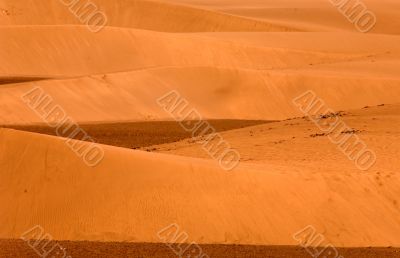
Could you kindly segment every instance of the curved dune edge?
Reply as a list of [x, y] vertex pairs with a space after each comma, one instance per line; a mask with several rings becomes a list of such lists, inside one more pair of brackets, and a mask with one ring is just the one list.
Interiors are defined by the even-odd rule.
[[[301, 67], [312, 69], [311, 64], [342, 63], [357, 60], [369, 62], [375, 57], [398, 60], [400, 51], [400, 37], [389, 36], [361, 35], [354, 33], [237, 33], [176, 34], [132, 29], [124, 29], [107, 27], [100, 33], [92, 33], [83, 26], [9, 26], [0, 28], [0, 37], [1, 41], [0, 58], [8, 61], [0, 64], [0, 76], [19, 76], [66, 77], [108, 73], [167, 66], [212, 66], [251, 69], [276, 69]], [[340, 43], [345, 40], [346, 45]]]
[[[354, 25], [350, 22], [329, 2], [317, 1], [304, 1], [300, 4], [295, 1], [274, 2], [268, 1], [246, 1], [242, 2], [228, 1], [175, 1], [121, 0], [116, 1], [104, 0], [92, 0], [107, 17], [109, 26], [147, 29], [156, 31], [177, 32], [238, 31], [265, 31], [269, 32], [282, 31], [290, 32], [297, 31], [357, 31]], [[4, 11], [6, 15], [0, 15], [0, 25], [34, 25], [79, 24], [79, 20], [59, 0], [44, 4], [41, 0], [30, 1], [22, 0], [2, 0], [0, 7], [2, 12]], [[364, 0], [369, 8], [374, 11], [379, 20], [370, 33], [391, 34], [399, 34], [398, 28], [399, 4], [390, 0], [386, 1]], [[86, 1], [80, 0], [82, 6]]]
[[203, 38], [194, 34], [176, 34], [130, 29], [106, 28], [100, 33], [92, 33], [83, 26], [19, 26], [15, 27], [0, 27], [1, 46], [0, 51], [0, 59], [8, 61], [0, 65], [0, 76], [36, 76], [58, 78], [118, 72], [169, 66], [213, 66], [234, 68], [259, 69], [273, 69], [306, 66], [310, 63], [342, 62], [354, 59], [362, 59], [369, 55], [370, 51], [352, 54], [328, 53], [309, 50], [294, 50], [289, 48], [252, 46], [235, 42], [228, 42], [207, 37]]
[[399, 177], [395, 175], [384, 189], [380, 189], [367, 173], [330, 175], [314, 174], [283, 166], [266, 166], [255, 168], [243, 165], [231, 172], [222, 171], [213, 161], [149, 153], [101, 145], [105, 152], [104, 160], [94, 168], [87, 167], [65, 144], [64, 139], [5, 129], [0, 129], [0, 196], [3, 207], [0, 217], [0, 239], [16, 238], [33, 226], [40, 225], [57, 240], [121, 241], [138, 242], [159, 242], [157, 232], [172, 223], [177, 223], [189, 236], [191, 241], [206, 243], [278, 245], [296, 245], [291, 235], [311, 224], [326, 237], [327, 241], [338, 247], [353, 246], [400, 246], [398, 212], [389, 205], [388, 191], [399, 185]]
[[332, 108], [336, 110], [359, 108], [369, 105], [376, 105], [384, 103], [397, 103], [400, 92], [400, 80], [395, 77], [376, 77], [372, 74], [360, 77], [349, 74], [310, 73], [306, 74], [302, 70], [284, 71], [263, 71], [206, 67], [171, 67], [97, 76], [85, 77], [78, 79], [38, 81], [31, 83], [10, 84], [0, 88], [0, 124], [26, 124], [43, 122], [38, 114], [24, 103], [22, 96], [39, 86], [45, 94], [52, 97], [51, 106], [60, 105], [67, 115], [78, 122], [87, 122], [169, 120], [174, 119], [157, 104], [157, 99], [174, 90], [189, 102], [187, 108], [195, 108], [201, 115], [203, 119], [238, 119], [261, 120], [279, 120], [303, 115], [297, 107], [293, 104], [292, 100], [307, 91], [312, 90]]
[[[358, 137], [368, 148], [374, 152], [377, 158], [374, 163], [366, 172], [374, 176], [374, 180], [382, 187], [386, 187], [386, 181], [391, 181], [391, 176], [398, 173], [400, 162], [397, 155], [400, 151], [400, 104], [381, 104], [377, 106], [369, 106], [359, 109], [341, 111], [339, 120], [355, 131], [348, 142], [340, 146], [347, 146], [343, 148], [332, 142], [328, 133], [320, 130], [312, 120], [301, 117], [220, 132], [223, 138], [229, 143], [231, 147], [239, 152], [242, 163], [278, 165], [284, 162], [298, 168], [306, 168], [317, 173], [329, 173], [333, 174], [350, 173], [360, 173], [357, 163], [342, 151], [348, 154], [357, 149], [354, 139]], [[210, 159], [206, 152], [202, 152], [202, 142], [181, 140], [176, 142], [150, 146], [155, 152], [169, 154]], [[392, 191], [392, 207], [397, 207], [399, 200], [400, 192]], [[337, 131], [345, 131], [340, 126]], [[358, 152], [353, 152], [354, 157]]]
[[[297, 28], [307, 31], [357, 31], [353, 23], [349, 22], [342, 14], [332, 3], [344, 3], [336, 1], [304, 0], [299, 1], [251, 0], [242, 1], [236, 0], [203, 0], [199, 1], [187, 0], [161, 0], [163, 1], [176, 4], [183, 4], [200, 8], [206, 8], [210, 10], [216, 10], [220, 12], [248, 17], [252, 19], [256, 19]], [[369, 10], [373, 11], [377, 18], [377, 23], [369, 33], [390, 34], [399, 34], [399, 22], [397, 18], [399, 15], [400, 5], [398, 1], [390, 0], [363, 0], [362, 2]]]
[[[194, 32], [217, 31], [300, 31], [294, 27], [276, 24], [260, 20], [188, 6], [157, 1], [145, 0], [119, 0], [115, 1], [105, 0], [92, 0], [99, 10], [105, 14], [108, 26], [123, 27], [169, 32]], [[3, 0], [2, 7], [9, 15], [0, 15], [0, 25], [46, 25], [69, 24], [81, 24], [78, 18], [73, 15], [74, 11], [79, 14], [76, 10], [87, 3], [87, 1], [79, 0], [77, 5], [70, 11], [68, 6], [63, 5], [61, 1], [53, 1], [50, 3], [39, 0], [28, 1], [24, 0]]]

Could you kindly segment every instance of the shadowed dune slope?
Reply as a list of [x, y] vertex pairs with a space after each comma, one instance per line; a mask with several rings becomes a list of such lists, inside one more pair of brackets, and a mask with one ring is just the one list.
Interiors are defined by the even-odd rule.
[[[192, 137], [192, 132], [184, 129], [178, 121], [143, 121], [141, 122], [128, 122], [106, 123], [97, 123], [79, 124], [81, 129], [87, 133], [92, 138], [88, 139], [82, 137], [82, 134], [70, 135], [71, 138], [85, 141], [89, 141], [93, 140], [97, 143], [133, 149], [143, 148], [148, 151], [153, 150], [145, 147], [157, 144], [169, 143]], [[258, 124], [269, 123], [273, 121], [255, 120], [205, 120], [218, 132], [246, 127]], [[25, 125], [21, 125], [7, 126], [7, 128], [50, 135], [57, 136], [59, 131], [47, 125], [43, 124]]]
[[326, 237], [327, 241], [337, 246], [400, 246], [398, 210], [391, 205], [390, 195], [399, 195], [399, 177], [395, 174], [384, 188], [379, 188], [370, 175], [361, 173], [328, 175], [315, 174], [289, 167], [265, 165], [262, 170], [243, 165], [231, 172], [223, 171], [212, 161], [142, 152], [108, 146], [103, 146], [105, 153], [103, 161], [93, 169], [88, 167], [64, 144], [63, 139], [7, 129], [0, 129], [0, 200], [3, 206], [0, 216], [0, 238], [19, 238], [21, 234], [36, 225], [40, 225], [57, 240], [87, 240], [108, 241], [159, 242], [156, 232], [175, 222], [189, 235], [189, 239], [198, 243], [230, 243], [276, 245], [296, 244], [292, 237], [294, 233], [311, 224]]
[[[91, 0], [90, 2], [95, 4], [99, 10], [103, 12], [107, 18], [107, 25], [117, 27], [126, 27], [158, 31], [173, 32], [193, 32], [216, 31], [297, 31], [296, 27], [289, 27], [250, 18], [204, 9], [157, 1], [145, 0]], [[0, 25], [50, 25], [73, 24], [81, 24], [79, 18], [85, 19], [85, 5], [90, 1], [84, 0], [78, 0], [76, 5], [64, 5], [63, 2], [68, 4], [75, 1], [56, 0], [50, 1], [35, 0], [31, 1], [23, 0], [0, 0]], [[91, 7], [87, 10], [92, 10]]]

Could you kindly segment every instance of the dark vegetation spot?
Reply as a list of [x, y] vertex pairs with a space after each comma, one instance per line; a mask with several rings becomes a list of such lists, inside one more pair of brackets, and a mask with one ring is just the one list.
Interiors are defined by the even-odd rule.
[[360, 130], [352, 129], [347, 129], [349, 130], [345, 130], [340, 133], [342, 134], [355, 134], [361, 132]]
[[347, 114], [343, 111], [338, 111], [340, 112], [336, 112], [334, 113], [330, 112], [326, 114], [319, 115], [318, 118], [319, 119], [324, 119], [336, 117], [342, 117], [342, 116]]
[[312, 134], [309, 136], [313, 138], [323, 136], [327, 136], [327, 134], [323, 133], [314, 133], [316, 134]]

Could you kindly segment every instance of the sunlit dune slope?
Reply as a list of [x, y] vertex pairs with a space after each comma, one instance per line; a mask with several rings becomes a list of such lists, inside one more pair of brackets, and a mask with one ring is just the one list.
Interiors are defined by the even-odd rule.
[[[174, 32], [210, 32], [215, 31], [219, 32], [236, 31], [263, 31], [267, 32], [280, 31], [290, 32], [297, 31], [350, 31], [357, 32], [356, 27], [329, 1], [313, 0], [293, 1], [260, 1], [256, 0], [248, 1], [203, 1], [181, 0], [92, 0], [98, 9], [105, 14], [108, 26], [119, 27], [125, 27], [157, 31]], [[56, 0], [49, 2], [44, 2], [40, 0], [0, 0], [0, 25], [48, 25], [81, 24], [79, 20], [85, 12], [83, 6], [89, 1], [79, 0], [76, 5], [66, 6], [61, 3], [69, 1]], [[377, 18], [376, 24], [370, 32], [378, 34], [400, 34], [398, 17], [400, 8], [398, 1], [392, 0], [364, 0], [363, 2], [368, 10], [374, 13]], [[351, 1], [353, 6], [358, 1]], [[352, 9], [346, 11], [351, 13]]]
[[390, 51], [390, 56], [399, 57], [400, 51], [400, 37], [396, 35], [390, 35], [350, 32], [294, 32], [290, 33], [280, 32], [269, 33], [263, 32], [230, 32], [220, 33], [209, 32], [205, 33], [196, 33], [196, 35], [213, 38], [225, 41], [238, 43], [250, 46], [283, 48], [286, 49], [328, 53], [355, 54], [359, 53], [382, 54]]
[[[330, 140], [327, 133], [322, 131], [309, 119], [301, 118], [288, 120], [229, 131], [221, 133], [223, 137], [234, 148], [238, 150], [244, 163], [277, 165], [288, 164], [298, 168], [306, 168], [318, 173], [330, 173], [334, 174], [353, 173], [361, 173], [353, 161], [340, 150], [344, 149], [348, 153], [352, 153], [359, 145], [350, 140], [342, 149]], [[377, 157], [376, 162], [367, 172], [375, 176], [374, 181], [379, 184], [381, 188], [387, 187], [387, 183], [391, 181], [393, 176], [399, 174], [400, 161], [397, 154], [400, 150], [400, 104], [391, 105], [380, 103], [382, 105], [346, 111], [337, 118], [354, 131], [353, 135], [342, 133], [342, 137], [348, 136], [357, 137], [363, 141], [369, 149], [373, 150]], [[202, 158], [210, 158], [202, 148], [201, 144], [188, 140], [153, 147], [157, 152]], [[398, 200], [394, 198], [394, 203], [400, 212], [400, 208], [397, 204]], [[335, 132], [339, 131], [340, 127]]]
[[203, 38], [194, 34], [176, 34], [161, 33], [138, 30], [107, 28], [100, 33], [92, 33], [83, 26], [28, 26], [26, 27], [0, 27], [0, 60], [8, 60], [0, 64], [0, 76], [43, 76], [52, 77], [74, 76], [116, 72], [167, 66], [205, 66], [254, 69], [271, 69], [306, 66], [310, 63], [320, 63], [344, 61], [351, 59], [366, 58], [372, 51], [360, 51], [353, 54], [345, 53], [346, 54], [284, 48], [277, 45], [272, 47], [253, 46], [237, 42], [224, 41], [207, 37]]
[[[390, 36], [361, 35], [356, 33], [253, 33], [175, 34], [161, 33], [127, 29], [107, 28], [100, 33], [92, 33], [83, 26], [27, 26], [25, 27], [0, 27], [0, 60], [8, 60], [0, 65], [0, 76], [45, 76], [49, 77], [74, 76], [124, 71], [163, 66], [213, 66], [235, 68], [258, 69], [272, 69], [306, 67], [310, 69], [309, 65], [332, 63], [358, 60], [371, 62], [371, 57], [400, 60], [400, 37]], [[341, 43], [346, 40], [346, 44]]]
[[[0, 58], [7, 61], [0, 65], [1, 78], [0, 97], [0, 123], [23, 123], [42, 122], [40, 118], [21, 101], [21, 96], [33, 88], [39, 86], [67, 111], [68, 115], [80, 122], [172, 119], [155, 103], [157, 99], [171, 90], [176, 90], [207, 119], [213, 118], [226, 119], [283, 119], [299, 115], [299, 111], [292, 105], [292, 99], [307, 90], [312, 89], [330, 105], [336, 109], [360, 108], [366, 105], [376, 105], [382, 103], [396, 103], [399, 95], [399, 74], [400, 38], [393, 36], [359, 35], [355, 33], [331, 34], [309, 33], [306, 40], [303, 33], [295, 33], [290, 36], [279, 33], [251, 35], [247, 33], [197, 34], [172, 34], [130, 29], [106, 28], [100, 33], [92, 33], [82, 26], [30, 26], [26, 27], [1, 27]], [[347, 40], [346, 46], [339, 42]]]
[[[76, 79], [38, 81], [29, 83], [12, 84], [0, 86], [0, 123], [5, 124], [10, 124], [42, 122], [41, 117], [25, 103], [22, 97], [27, 94], [31, 96], [51, 96], [52, 100], [47, 112], [56, 104], [60, 105], [68, 116], [79, 122], [142, 120], [163, 120], [172, 118], [162, 107], [157, 104], [157, 99], [174, 90], [188, 101], [187, 109], [195, 108], [204, 119], [250, 119], [273, 120], [298, 116], [302, 114], [293, 104], [291, 100], [308, 90], [312, 90], [330, 106], [337, 110], [362, 107], [366, 105], [377, 105], [383, 103], [396, 103], [400, 94], [400, 82], [397, 78], [364, 76], [354, 76], [350, 74], [325, 71], [318, 73], [291, 70], [285, 71], [263, 71], [228, 69], [205, 67], [187, 67], [185, 68], [169, 68], [149, 69], [126, 73], [121, 73], [87, 77]], [[38, 86], [41, 90], [31, 91]]]
[[189, 241], [200, 243], [230, 243], [274, 245], [296, 244], [291, 235], [311, 224], [324, 234], [328, 242], [338, 246], [400, 246], [399, 229], [399, 209], [393, 203], [393, 199], [399, 196], [399, 176], [394, 174], [383, 189], [376, 183], [372, 175], [361, 173], [327, 175], [317, 174], [287, 166], [265, 166], [260, 170], [247, 165], [230, 172], [223, 171], [212, 161], [149, 153], [102, 145], [105, 151], [104, 159], [97, 167], [89, 168], [68, 148], [63, 139], [23, 132], [0, 129], [0, 198], [3, 208], [0, 214], [0, 238], [16, 238], [35, 225], [40, 225], [55, 239], [148, 242], [159, 242], [157, 232], [174, 222], [189, 235]]
[[209, 0], [162, 0], [165, 2], [177, 4], [177, 3], [199, 8], [203, 8], [220, 12], [256, 19], [275, 24], [280, 24], [289, 27], [295, 27], [307, 31], [351, 31], [358, 32], [354, 26], [333, 3], [347, 3], [344, 12], [351, 13], [361, 7], [356, 4], [364, 4], [366, 9], [372, 12], [376, 17], [376, 24], [369, 33], [386, 34], [400, 34], [399, 28], [400, 24], [398, 18], [400, 14], [400, 3], [395, 0], [332, 1], [326, 0], [282, 0], [278, 1], [274, 0], [248, 0], [244, 1], [238, 0], [221, 0], [217, 1]]
[[[265, 21], [209, 10], [176, 4], [149, 0], [92, 0], [99, 10], [104, 13], [107, 20], [107, 26], [120, 27], [126, 27], [158, 31], [173, 32], [192, 32], [215, 31], [297, 31], [296, 27], [289, 27]], [[68, 3], [73, 2], [59, 0], [49, 1], [35, 0], [31, 1], [23, 0], [0, 0], [0, 9], [0, 25], [48, 25], [81, 24], [78, 17], [85, 17], [84, 5], [89, 1], [79, 0], [76, 5], [64, 5], [63, 2]]]

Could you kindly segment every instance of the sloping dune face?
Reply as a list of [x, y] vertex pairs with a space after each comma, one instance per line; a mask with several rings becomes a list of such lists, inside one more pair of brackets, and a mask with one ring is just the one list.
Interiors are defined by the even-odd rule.
[[[32, 123], [41, 122], [40, 118], [21, 101], [21, 96], [39, 86], [69, 113], [77, 122], [161, 119], [171, 118], [155, 103], [157, 99], [172, 89], [176, 90], [207, 118], [276, 120], [297, 116], [301, 114], [292, 104], [292, 99], [310, 89], [316, 92], [331, 107], [338, 110], [387, 103], [397, 103], [400, 89], [400, 38], [394, 35], [354, 33], [354, 26], [329, 3], [324, 4], [308, 1], [263, 2], [252, 0], [247, 5], [233, 0], [219, 2], [209, 1], [112, 1], [100, 0], [92, 2], [107, 16], [107, 26], [97, 33], [91, 32], [81, 21], [84, 3], [80, 1], [70, 9], [60, 1], [13, 1], [1, 0], [0, 5], [0, 60], [8, 60], [0, 64], [0, 124]], [[287, 28], [305, 24], [301, 21], [271, 22], [264, 19], [275, 16], [269, 14], [260, 18], [242, 12], [244, 7], [256, 10], [269, 9], [268, 13], [285, 9], [310, 8], [315, 4], [312, 15], [304, 15], [302, 19], [322, 15], [319, 8], [334, 10], [352, 31], [342, 32], [337, 28], [320, 28], [320, 23], [312, 19], [307, 19], [307, 23], [318, 27], [307, 26], [306, 30], [315, 32], [293, 32], [270, 24], [292, 24]], [[397, 4], [387, 0], [378, 9], [389, 12]], [[372, 2], [366, 2], [374, 10], [377, 5]], [[239, 12], [239, 16], [230, 14], [233, 9]]]
[[[83, 26], [29, 26], [25, 27], [1, 27], [0, 59], [9, 61], [0, 64], [0, 77], [5, 82], [0, 89], [1, 109], [0, 122], [4, 124], [42, 122], [40, 118], [21, 101], [21, 96], [39, 86], [69, 113], [77, 122], [160, 119], [171, 118], [155, 103], [157, 99], [173, 89], [178, 91], [206, 118], [255, 119], [274, 120], [297, 116], [301, 114], [292, 103], [292, 99], [310, 89], [316, 92], [334, 109], [360, 108], [364, 106], [398, 102], [399, 90], [399, 66], [400, 40], [393, 36], [377, 36], [346, 34], [307, 33], [307, 37], [312, 39], [304, 40], [302, 32], [291, 35], [231, 33], [225, 34], [172, 34], [130, 29], [106, 28], [98, 33], [92, 33]], [[340, 44], [347, 39], [348, 45]]]
[[[33, 99], [51, 96], [52, 100], [50, 107], [44, 109], [43, 113], [50, 113], [51, 108], [56, 105], [62, 106], [67, 115], [79, 122], [115, 121], [136, 120], [156, 120], [171, 119], [170, 114], [158, 105], [157, 98], [164, 96], [173, 90], [178, 89], [180, 95], [189, 102], [186, 108], [198, 110], [203, 118], [214, 119], [250, 119], [273, 120], [304, 115], [291, 103], [293, 99], [310, 89], [314, 91], [332, 108], [337, 110], [397, 102], [400, 92], [399, 81], [388, 78], [382, 79], [360, 78], [329, 78], [330, 74], [312, 75], [307, 77], [297, 72], [293, 73], [214, 68], [208, 67], [193, 67], [189, 68], [163, 68], [143, 70], [134, 72], [113, 74], [102, 76], [94, 76], [77, 79], [61, 80], [53, 80], [11, 85], [0, 89], [0, 99], [5, 108], [0, 111], [2, 123], [6, 124], [42, 122], [42, 117], [29, 107], [41, 103], [39, 100], [26, 101], [26, 99]], [[177, 102], [179, 98], [174, 98], [173, 102]]]
[[[280, 165], [284, 160], [286, 164], [293, 164], [293, 167], [306, 167], [318, 173], [330, 173], [335, 174], [350, 173], [358, 173], [359, 169], [354, 163], [354, 159], [349, 159], [349, 156], [355, 157], [359, 149], [352, 139], [343, 144], [343, 151], [350, 156], [344, 155], [332, 141], [331, 134], [321, 132], [314, 122], [304, 117], [263, 124], [225, 132], [221, 132], [222, 136], [231, 144], [232, 148], [238, 150], [241, 156], [241, 162], [256, 164]], [[368, 172], [373, 175], [378, 187], [386, 187], [386, 181], [391, 181], [391, 176], [396, 174], [400, 163], [397, 154], [400, 150], [400, 105], [382, 105], [356, 110], [348, 110], [340, 114], [340, 120], [352, 128], [352, 137], [359, 137], [378, 157]], [[202, 150], [202, 143], [198, 141], [180, 141], [172, 144], [168, 143], [153, 147], [159, 152], [170, 154], [196, 157], [201, 158], [209, 158], [206, 152]], [[397, 208], [398, 197], [393, 196], [392, 208]], [[339, 125], [335, 131], [341, 131], [342, 137], [346, 135]]]
[[[102, 0], [94, 0], [90, 2], [98, 6], [103, 13], [107, 14], [107, 23], [109, 26], [134, 28], [158, 31], [173, 32], [194, 32], [217, 31], [296, 31], [297, 29], [280, 25], [219, 12], [194, 8], [189, 6], [185, 6], [150, 0], [120, 0], [116, 1]], [[82, 0], [75, 1], [67, 0], [56, 0], [49, 3], [39, 0], [30, 1], [22, 0], [1, 0], [0, 7], [7, 12], [0, 16], [0, 25], [49, 25], [80, 24], [80, 21], [71, 13], [75, 13], [82, 17], [92, 8], [87, 6], [88, 1]]]
[[311, 31], [355, 31], [353, 24], [348, 21], [338, 10], [342, 10], [342, 12], [356, 15], [358, 9], [360, 11], [362, 6], [373, 12], [377, 18], [377, 22], [371, 33], [398, 34], [400, 33], [399, 29], [400, 23], [397, 18], [400, 14], [400, 3], [395, 0], [370, 0], [356, 1], [352, 0], [344, 1], [326, 0], [328, 1], [312, 0], [282, 0], [278, 1], [272, 0], [249, 0], [245, 1], [237, 0], [219, 0], [221, 1], [205, 0], [198, 1], [190, 0], [164, 0], [165, 2], [192, 5], [202, 8], [241, 16], [280, 24], [288, 26], [294, 26], [300, 30]]
[[275, 47], [266, 47], [250, 46], [196, 36], [177, 34], [179, 35], [136, 30], [108, 28], [99, 33], [92, 33], [84, 27], [67, 26], [43, 27], [29, 26], [31, 27], [12, 27], [0, 28], [2, 37], [0, 55], [2, 59], [10, 61], [1, 65], [0, 74], [16, 76], [34, 75], [51, 76], [78, 76], [144, 69], [157, 67], [174, 66], [203, 66], [252, 69], [273, 69], [293, 67], [308, 65], [308, 62], [318, 63], [343, 61], [349, 58], [362, 58], [368, 54], [356, 53], [352, 55], [334, 54]]
[[[94, 0], [90, 2], [98, 6], [100, 11], [107, 14], [107, 22], [109, 26], [135, 28], [158, 31], [175, 32], [238, 31], [344, 31], [355, 31], [353, 27], [334, 6], [335, 1], [304, 0], [300, 1], [260, 1], [256, 0], [246, 1], [216, 1], [166, 0], [162, 1], [152, 0], [120, 0], [116, 1], [104, 0]], [[69, 8], [75, 13], [84, 14], [91, 7], [85, 7], [88, 1], [84, 0], [55, 0], [49, 3], [38, 0], [31, 1], [21, 0], [1, 0], [0, 5], [2, 13], [0, 20], [0, 25], [47, 25], [80, 24]], [[397, 18], [399, 16], [400, 4], [394, 0], [364, 0], [365, 5], [378, 16], [379, 22], [374, 26], [373, 33], [399, 34], [399, 22]], [[357, 1], [350, 1], [349, 7], [344, 9], [346, 12], [353, 13], [352, 6], [357, 10]]]
[[400, 245], [399, 235], [400, 223], [397, 210], [391, 208], [391, 196], [400, 194], [395, 186], [399, 184], [398, 176], [394, 175], [386, 188], [377, 188], [370, 175], [357, 173], [321, 176], [292, 168], [271, 166], [261, 170], [244, 165], [233, 172], [222, 171], [215, 163], [202, 160], [148, 153], [101, 145], [105, 152], [104, 160], [96, 167], [90, 169], [70, 150], [63, 139], [3, 129], [0, 132], [0, 187], [3, 210], [0, 217], [0, 238], [18, 238], [29, 229], [38, 224], [56, 239], [71, 240], [127, 241], [138, 242], [158, 242], [157, 233], [172, 223], [178, 223], [188, 234], [192, 240], [201, 243], [231, 243], [273, 245], [294, 245], [293, 233], [311, 224], [324, 233], [329, 242], [338, 246], [373, 246]]

